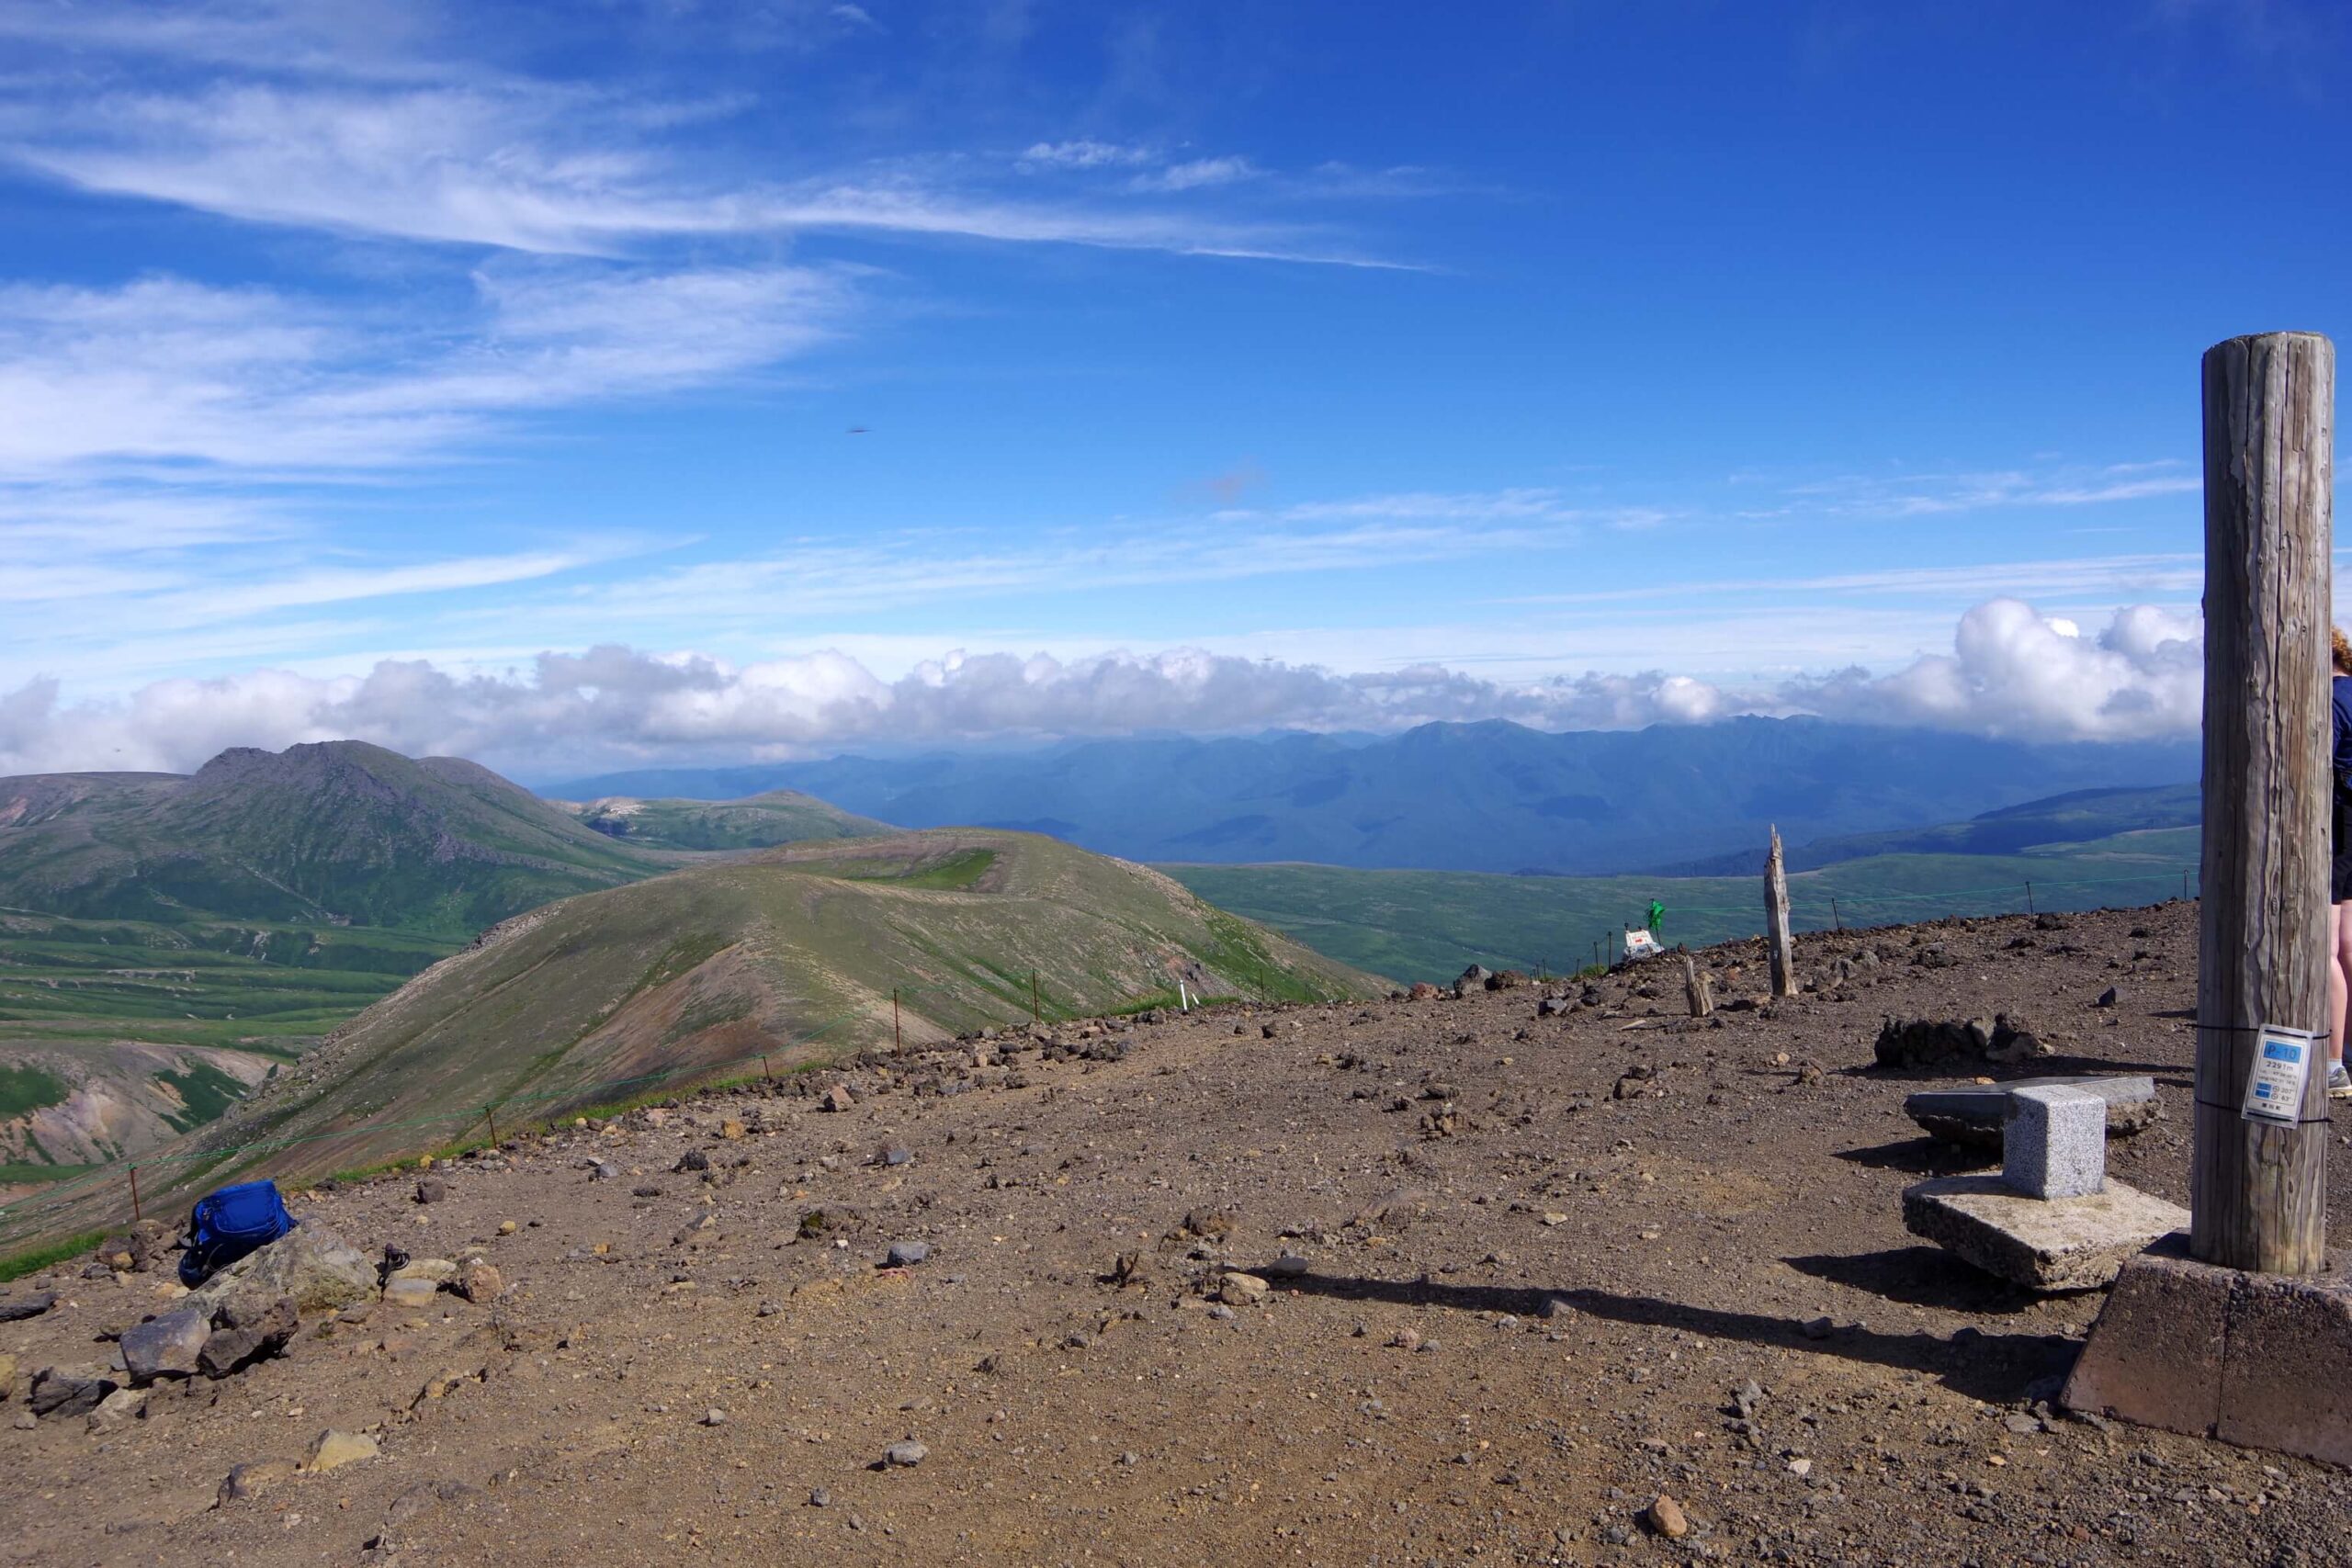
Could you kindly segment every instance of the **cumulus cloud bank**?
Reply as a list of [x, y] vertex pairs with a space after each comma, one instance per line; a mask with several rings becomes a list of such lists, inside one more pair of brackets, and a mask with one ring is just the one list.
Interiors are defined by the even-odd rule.
[[461, 753], [530, 772], [618, 761], [786, 756], [854, 746], [944, 744], [1111, 735], [1150, 729], [1233, 733], [1273, 727], [1386, 730], [1433, 720], [1509, 719], [1552, 730], [1703, 722], [1742, 714], [1799, 715], [2043, 739], [2123, 740], [2193, 733], [2200, 716], [2201, 631], [2196, 621], [2144, 606], [2122, 608], [2096, 637], [2015, 600], [1990, 600], [1962, 616], [1951, 654], [1929, 656], [1884, 676], [1856, 670], [1758, 690], [1736, 690], [1664, 671], [1502, 683], [1433, 665], [1358, 674], [1187, 649], [1069, 660], [998, 653], [948, 656], [889, 681], [834, 651], [735, 666], [699, 656], [659, 656], [617, 646], [541, 655], [528, 668], [493, 675], [453, 673], [421, 660], [383, 660], [366, 675], [330, 678], [265, 670], [220, 679], [157, 681], [116, 702], [68, 702], [56, 680], [38, 680], [0, 697], [0, 773], [101, 769], [188, 771], [223, 748], [359, 738], [412, 754]]

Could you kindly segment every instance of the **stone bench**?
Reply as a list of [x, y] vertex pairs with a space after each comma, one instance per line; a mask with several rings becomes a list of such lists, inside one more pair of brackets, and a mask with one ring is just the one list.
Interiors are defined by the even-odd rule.
[[2090, 1076], [2033, 1077], [1990, 1084], [1967, 1084], [1915, 1092], [1905, 1098], [1904, 1111], [1929, 1135], [1948, 1143], [1988, 1149], [2001, 1149], [2010, 1099], [2020, 1090], [2064, 1086], [2099, 1096], [2105, 1106], [2107, 1136], [2132, 1136], [2163, 1116], [2153, 1077], [2145, 1075], [2094, 1075]]
[[2110, 1283], [2124, 1265], [2157, 1237], [2188, 1224], [2188, 1212], [2104, 1175], [2109, 1100], [2083, 1087], [2063, 1083], [2034, 1086], [2010, 1085], [2003, 1101], [2003, 1169], [1917, 1183], [1903, 1193], [1905, 1227], [1984, 1270], [2033, 1291], [2052, 1292], [2097, 1288]]

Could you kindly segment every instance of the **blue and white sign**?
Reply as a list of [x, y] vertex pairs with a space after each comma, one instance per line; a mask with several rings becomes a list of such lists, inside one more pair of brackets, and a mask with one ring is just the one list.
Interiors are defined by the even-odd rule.
[[2312, 1032], [2266, 1025], [2257, 1032], [2257, 1047], [2242, 1109], [2244, 1120], [2292, 1125], [2300, 1121], [2301, 1102], [2317, 1037]]

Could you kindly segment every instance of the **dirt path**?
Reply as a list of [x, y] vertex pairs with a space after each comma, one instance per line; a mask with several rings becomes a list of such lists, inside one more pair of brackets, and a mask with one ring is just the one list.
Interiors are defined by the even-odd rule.
[[[1211, 1014], [1061, 1040], [1070, 1051], [961, 1046], [843, 1073], [858, 1103], [827, 1113], [812, 1097], [715, 1098], [456, 1166], [446, 1201], [420, 1206], [403, 1179], [297, 1202], [364, 1248], [492, 1259], [510, 1289], [489, 1309], [457, 1299], [304, 1331], [281, 1360], [151, 1394], [145, 1417], [97, 1437], [78, 1418], [10, 1428], [33, 1369], [107, 1357], [94, 1337], [162, 1308], [156, 1276], [17, 1281], [68, 1300], [0, 1337], [21, 1368], [0, 1419], [0, 1560], [43, 1562], [637, 1562], [1153, 1563], [1239, 1558], [1304, 1562], [2330, 1562], [2352, 1556], [2352, 1484], [2342, 1472], [2163, 1435], [2042, 1416], [2099, 1298], [2032, 1299], [1975, 1274], [1903, 1232], [1897, 1194], [1920, 1174], [1969, 1168], [1917, 1135], [1899, 1101], [1917, 1083], [1865, 1070], [1881, 1016], [2022, 1015], [2080, 1063], [2155, 1073], [2169, 1119], [2110, 1152], [2121, 1179], [2185, 1202], [2194, 908], [2185, 905], [2041, 922], [2018, 919], [1804, 940], [1814, 996], [1688, 1028], [1668, 972], [1604, 980], [1566, 1017], [1539, 1019], [1534, 987], [1416, 1003]], [[374, 1431], [382, 1457], [210, 1506], [233, 1465], [297, 1459], [323, 1427]], [[1761, 987], [1758, 953], [1712, 953], [1723, 998]], [[1679, 1501], [1692, 1533], [1666, 1540], [1641, 1516], [1661, 1491]], [[1258, 1269], [1271, 1289], [1210, 1300], [1227, 1264]], [[905, 1438], [928, 1450], [916, 1467], [874, 1468]], [[876, 1267], [900, 1242], [929, 1245], [919, 1265]], [[2339, 1225], [2352, 1223], [2342, 1156], [2330, 1192]], [[673, 1172], [690, 1148], [712, 1168]]]

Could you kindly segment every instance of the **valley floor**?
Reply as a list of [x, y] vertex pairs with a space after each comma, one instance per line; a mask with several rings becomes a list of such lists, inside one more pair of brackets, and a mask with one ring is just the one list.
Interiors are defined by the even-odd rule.
[[[2101, 1298], [2032, 1299], [1972, 1272], [1903, 1231], [1901, 1187], [1966, 1165], [1919, 1137], [1899, 1103], [1917, 1084], [1869, 1066], [1881, 1015], [2022, 1014], [2066, 1054], [2034, 1069], [2153, 1071], [2169, 1118], [2109, 1152], [2121, 1179], [2186, 1202], [2195, 908], [2193, 905], [1804, 938], [1809, 997], [1690, 1026], [1664, 970], [1610, 976], [1565, 1018], [1537, 1019], [1534, 987], [1428, 1001], [1204, 1013], [1096, 1035], [1065, 1025], [1044, 1051], [1023, 1035], [844, 1071], [855, 1105], [828, 1113], [808, 1094], [714, 1096], [455, 1165], [445, 1201], [420, 1205], [403, 1177], [296, 1201], [359, 1247], [493, 1260], [508, 1289], [493, 1307], [458, 1300], [305, 1328], [281, 1360], [150, 1394], [144, 1416], [102, 1437], [76, 1418], [11, 1427], [32, 1369], [106, 1358], [100, 1337], [163, 1306], [158, 1275], [84, 1278], [78, 1260], [0, 1297], [59, 1291], [54, 1311], [0, 1329], [18, 1390], [0, 1416], [0, 1560], [31, 1562], [1168, 1562], [1249, 1559], [1307, 1563], [1779, 1562], [1857, 1563], [2326, 1562], [2352, 1554], [2352, 1479], [2326, 1467], [2062, 1416], [2048, 1406]], [[297, 1459], [324, 1427], [376, 1433], [381, 1457], [212, 1506], [232, 1466]], [[1287, 1250], [1306, 1263], [1260, 1300], [1209, 1301], [1222, 1265], [1264, 1266]], [[1761, 989], [1759, 951], [1711, 953], [1719, 998]], [[1661, 1492], [1679, 1500], [1693, 1532], [1669, 1543], [1639, 1517]], [[2329, 1195], [2338, 1224], [2352, 1224], [2352, 1173], [2338, 1156]], [[887, 1446], [911, 1438], [928, 1450], [915, 1468], [876, 1469]], [[915, 1267], [876, 1268], [892, 1242], [930, 1246]], [[1878, 962], [1842, 982], [1830, 966], [1868, 947]], [[1733, 1396], [1752, 1381], [1761, 1393], [1743, 1431]]]

